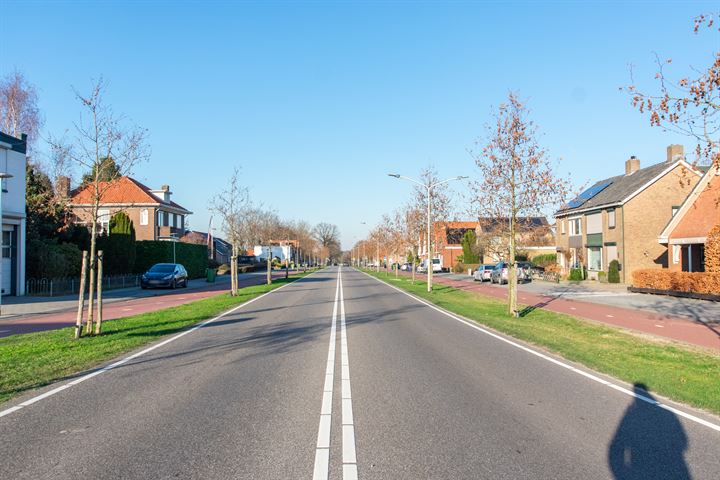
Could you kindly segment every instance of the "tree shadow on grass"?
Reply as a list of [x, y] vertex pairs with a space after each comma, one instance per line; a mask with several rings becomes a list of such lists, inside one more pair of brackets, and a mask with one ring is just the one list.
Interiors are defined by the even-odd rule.
[[638, 397], [627, 409], [608, 448], [608, 462], [614, 479], [619, 480], [637, 480], [644, 479], [665, 480], [682, 480], [691, 478], [684, 456], [688, 446], [688, 438], [678, 418], [671, 412], [653, 405], [654, 397], [649, 394], [644, 384], [636, 383], [633, 389]]

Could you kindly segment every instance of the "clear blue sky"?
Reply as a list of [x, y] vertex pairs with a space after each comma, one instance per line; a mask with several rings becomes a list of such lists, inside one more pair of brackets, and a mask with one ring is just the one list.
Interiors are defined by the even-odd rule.
[[621, 173], [629, 155], [637, 155], [646, 166], [664, 160], [666, 145], [690, 141], [652, 128], [617, 88], [629, 84], [629, 63], [641, 84], [652, 85], [654, 53], [674, 59], [672, 72], [687, 74], [690, 66], [706, 66], [720, 44], [718, 31], [692, 34], [692, 19], [697, 14], [718, 9], [717, 2], [514, 2], [231, 2], [227, 1], [21, 2], [0, 0], [0, 75], [17, 68], [38, 87], [46, 133], [61, 134], [79, 114], [70, 86], [85, 90], [101, 74], [110, 82], [107, 100], [118, 111], [150, 131], [151, 161], [136, 168], [135, 177], [151, 186], [170, 184], [176, 201], [196, 213], [189, 220], [194, 229], [207, 230], [209, 198], [222, 189], [234, 165], [241, 166], [255, 199], [275, 208], [282, 217], [331, 222], [340, 226], [344, 248], [366, 233], [367, 227], [407, 199], [412, 186], [385, 176], [389, 170], [416, 177], [423, 167], [433, 163], [443, 176], [478, 174], [467, 151], [484, 131], [491, 107], [501, 102], [512, 89], [528, 100], [543, 134], [541, 142], [579, 184]]

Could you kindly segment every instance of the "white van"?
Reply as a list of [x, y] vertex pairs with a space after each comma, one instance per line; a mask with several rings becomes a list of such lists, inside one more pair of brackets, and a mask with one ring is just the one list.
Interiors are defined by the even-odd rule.
[[[440, 259], [436, 258], [432, 258], [432, 263], [433, 273], [437, 273], [442, 272], [442, 267]], [[423, 260], [417, 268], [418, 273], [419, 272], [427, 272], [427, 260]]]

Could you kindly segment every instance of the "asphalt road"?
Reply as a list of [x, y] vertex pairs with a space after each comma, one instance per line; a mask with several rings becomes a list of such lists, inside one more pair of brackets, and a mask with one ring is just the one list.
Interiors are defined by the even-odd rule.
[[612, 387], [622, 383], [603, 377], [590, 378], [558, 363], [458, 321], [357, 271], [332, 267], [273, 292], [229, 314], [80, 383], [55, 385], [0, 406], [0, 479], [177, 479], [355, 479], [531, 479], [643, 479], [720, 478], [720, 429], [717, 418], [670, 403], [675, 412], [655, 406]]

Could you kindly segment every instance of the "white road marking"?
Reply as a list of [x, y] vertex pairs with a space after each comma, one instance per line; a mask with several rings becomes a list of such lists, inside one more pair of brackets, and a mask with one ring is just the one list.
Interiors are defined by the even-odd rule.
[[546, 355], [488, 330], [477, 325], [471, 320], [465, 319], [442, 309], [420, 298], [393, 285], [388, 284], [364, 272], [363, 273], [369, 277], [385, 285], [446, 316], [464, 324], [467, 326], [533, 355], [578, 374], [627, 395], [673, 413], [686, 419], [704, 426], [716, 431], [720, 432], [720, 424], [716, 424], [703, 419], [656, 400], [637, 393], [629, 389], [613, 383]]
[[350, 378], [349, 357], [347, 339], [346, 319], [342, 281], [340, 281], [340, 317], [341, 339], [341, 372], [342, 398], [341, 402], [342, 410], [342, 424], [343, 480], [356, 480], [358, 476], [353, 415], [352, 410], [352, 402]]
[[[146, 354], [170, 343], [209, 324], [214, 322], [241, 309], [250, 304], [295, 283], [294, 281], [267, 292], [231, 309], [217, 316], [199, 323], [193, 327], [159, 343], [140, 351], [95, 371], [82, 376], [65, 384], [31, 398], [15, 406], [0, 411], [0, 417], [3, 417], [51, 396], [94, 377], [112, 370], [134, 359]], [[305, 277], [306, 278], [317, 273], [313, 272]], [[296, 280], [300, 282], [303, 278]]]
[[319, 424], [314, 466], [313, 480], [327, 480], [329, 475], [330, 443], [331, 435], [332, 413], [332, 403], [334, 376], [336, 333], [336, 327], [338, 312], [338, 301], [340, 297], [341, 281], [339, 271], [333, 308], [326, 368], [320, 419]]

